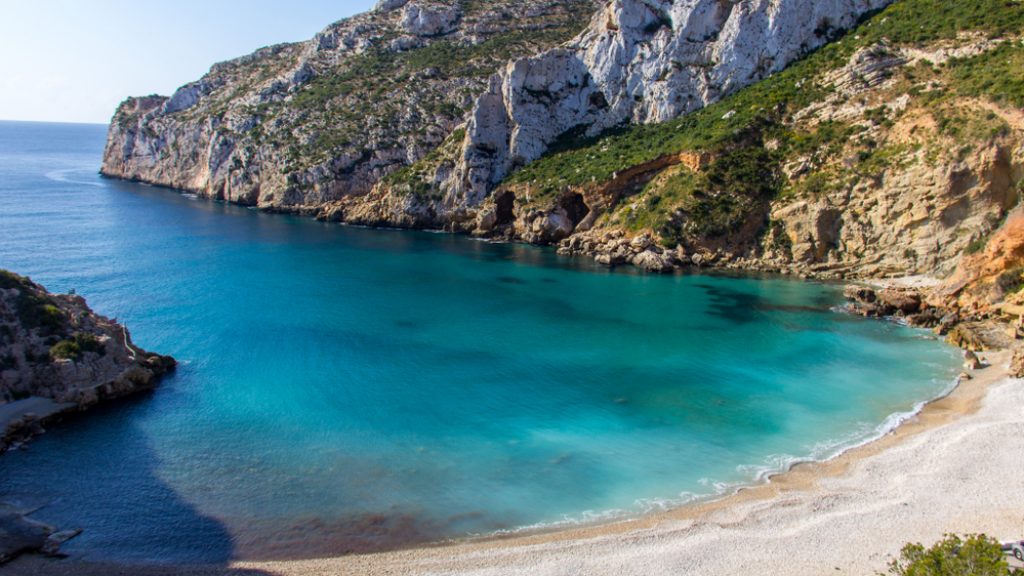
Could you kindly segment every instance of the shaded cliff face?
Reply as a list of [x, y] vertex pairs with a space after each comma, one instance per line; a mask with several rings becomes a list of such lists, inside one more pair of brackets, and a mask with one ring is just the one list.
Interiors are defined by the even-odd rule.
[[[153, 387], [159, 377], [174, 367], [174, 359], [145, 352], [133, 344], [125, 328], [114, 321], [94, 313], [80, 296], [51, 294], [28, 279], [0, 269], [0, 451], [4, 450], [9, 442], [32, 430], [23, 428], [46, 416], [65, 411], [85, 409], [102, 401], [120, 397]], [[28, 417], [19, 416], [23, 411]]]
[[427, 155], [461, 123], [478, 95], [487, 88], [487, 79], [510, 59], [560, 44], [578, 33], [599, 3], [595, 0], [467, 1], [391, 0], [380, 2], [376, 10], [331, 25], [308, 42], [268, 47], [243, 58], [215, 65], [201, 80], [184, 86], [170, 97], [131, 98], [122, 103], [112, 121], [101, 171], [106, 175], [155, 183], [192, 191], [204, 196], [277, 210], [314, 211], [345, 196], [366, 194], [383, 176]]

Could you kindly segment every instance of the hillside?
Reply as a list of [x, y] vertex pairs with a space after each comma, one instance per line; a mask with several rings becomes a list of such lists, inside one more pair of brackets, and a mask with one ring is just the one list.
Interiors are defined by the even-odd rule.
[[415, 227], [465, 229], [495, 185], [512, 170], [540, 157], [555, 141], [580, 131], [591, 135], [626, 122], [660, 122], [697, 109], [741, 87], [761, 79], [826, 42], [836, 31], [853, 25], [860, 15], [890, 0], [806, 0], [731, 2], [712, 0], [684, 3], [644, 0], [493, 2], [388, 0], [370, 12], [334, 24], [308, 42], [267, 48], [234, 61], [215, 65], [207, 76], [178, 90], [173, 96], [130, 99], [121, 104], [112, 122], [102, 173], [185, 189], [206, 197], [355, 223]]
[[978, 252], [1018, 201], [1024, 169], [1024, 44], [1024, 4], [994, 0], [957, 3], [932, 0], [903, 0], [867, 19], [854, 30], [781, 73], [691, 115], [666, 123], [610, 131], [598, 138], [576, 140], [512, 175], [496, 192], [487, 209], [496, 214], [511, 205], [500, 218], [482, 217], [477, 232], [561, 243], [564, 252], [590, 254], [610, 263], [633, 261], [651, 269], [710, 262], [748, 268], [841, 277], [876, 277], [911, 274], [949, 275], [962, 252]]

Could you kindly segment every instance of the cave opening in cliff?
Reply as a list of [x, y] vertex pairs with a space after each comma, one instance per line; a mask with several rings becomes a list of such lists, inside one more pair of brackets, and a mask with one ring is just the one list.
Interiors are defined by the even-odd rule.
[[504, 192], [497, 197], [496, 202], [496, 226], [506, 226], [512, 224], [515, 218], [514, 213], [515, 194], [511, 192]]
[[560, 204], [565, 211], [568, 217], [572, 222], [574, 226], [578, 225], [590, 213], [590, 209], [585, 202], [582, 194], [578, 193], [572, 193], [563, 197]]

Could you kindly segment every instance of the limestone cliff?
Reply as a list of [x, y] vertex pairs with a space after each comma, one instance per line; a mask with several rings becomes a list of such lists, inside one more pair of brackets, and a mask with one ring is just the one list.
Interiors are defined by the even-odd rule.
[[28, 279], [0, 269], [0, 450], [38, 430], [40, 421], [63, 412], [84, 410], [100, 402], [152, 388], [160, 377], [174, 367], [174, 359], [148, 353], [134, 345], [124, 327], [91, 311], [81, 296], [51, 294]]
[[[301, 211], [357, 223], [462, 228], [489, 193], [511, 170], [539, 158], [556, 139], [572, 130], [592, 135], [626, 122], [663, 122], [694, 110], [781, 69], [855, 23], [862, 14], [891, 0], [789, 0], [723, 1], [577, 0], [479, 3], [413, 0], [380, 2], [376, 10], [335, 24], [307, 43], [266, 48], [244, 58], [216, 65], [202, 80], [183, 87], [170, 97], [128, 99], [113, 119], [103, 166], [104, 174], [187, 189], [205, 196], [278, 210]], [[420, 160], [434, 161], [422, 178], [395, 178], [373, 190], [384, 177]], [[432, 154], [444, 142], [450, 150], [448, 154]]]
[[371, 12], [335, 23], [307, 42], [267, 47], [239, 59], [214, 65], [204, 78], [184, 86], [170, 97], [128, 98], [118, 109], [112, 121], [102, 167], [105, 175], [171, 186], [212, 198], [283, 211], [318, 212], [330, 201], [367, 194], [383, 176], [424, 157], [462, 124], [476, 97], [486, 89], [489, 77], [510, 59], [560, 44], [576, 35], [597, 6], [597, 0], [505, 0], [486, 2], [418, 0], [385, 0]]
[[1024, 175], [1024, 102], [1019, 88], [1024, 82], [1024, 5], [992, 1], [961, 4], [926, 0], [904, 0], [870, 18], [848, 34], [778, 74], [675, 121], [618, 130], [593, 139], [579, 138], [507, 177], [478, 212], [476, 233], [558, 244], [564, 253], [591, 255], [610, 265], [630, 263], [655, 271], [705, 264], [832, 277], [879, 277], [918, 274], [945, 276], [953, 271], [961, 254], [977, 248], [1019, 201]]

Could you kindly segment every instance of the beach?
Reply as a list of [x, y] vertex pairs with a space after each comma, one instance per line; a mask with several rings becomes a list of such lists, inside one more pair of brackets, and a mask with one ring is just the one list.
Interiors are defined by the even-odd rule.
[[932, 543], [947, 533], [984, 533], [1000, 539], [1020, 538], [1024, 526], [1024, 383], [1007, 378], [1008, 351], [984, 355], [990, 366], [976, 371], [948, 396], [926, 405], [922, 411], [890, 434], [826, 462], [800, 465], [762, 485], [744, 489], [728, 497], [624, 522], [524, 536], [466, 542], [388, 553], [300, 561], [243, 563], [228, 566], [164, 567], [114, 566], [26, 557], [5, 567], [11, 575], [84, 574], [209, 574], [306, 576], [350, 574], [458, 574], [489, 575], [519, 573], [547, 575], [580, 574], [596, 575], [687, 574], [718, 575], [749, 573], [800, 575], [831, 573], [867, 575], [885, 571], [888, 562], [906, 542]]

